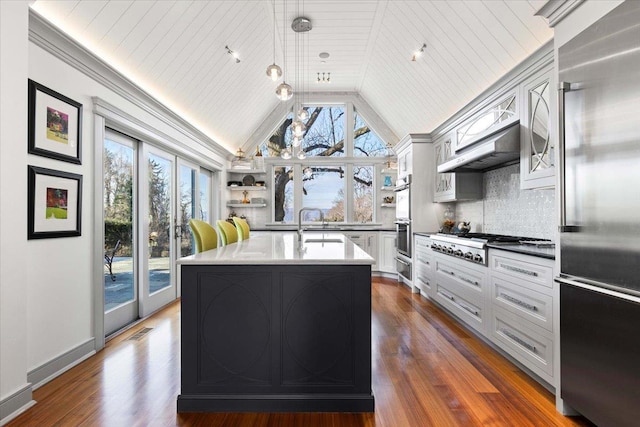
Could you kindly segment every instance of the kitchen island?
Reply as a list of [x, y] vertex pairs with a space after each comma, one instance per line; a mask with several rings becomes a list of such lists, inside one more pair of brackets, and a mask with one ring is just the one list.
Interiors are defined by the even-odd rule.
[[309, 233], [299, 241], [297, 232], [272, 232], [230, 245], [180, 259], [178, 263], [181, 271], [181, 390], [177, 402], [178, 412], [374, 412], [374, 399], [371, 388], [371, 266], [375, 260], [340, 233]]

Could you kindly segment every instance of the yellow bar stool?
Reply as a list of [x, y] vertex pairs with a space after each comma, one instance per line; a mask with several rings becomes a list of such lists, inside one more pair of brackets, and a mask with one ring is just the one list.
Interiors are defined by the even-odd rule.
[[238, 241], [240, 241], [248, 239], [250, 234], [250, 228], [248, 222], [244, 219], [235, 216], [232, 218], [237, 229]]
[[224, 220], [218, 220], [216, 223], [221, 239], [222, 246], [225, 246], [229, 244], [236, 243], [238, 240], [238, 234], [236, 228], [228, 222]]
[[217, 248], [218, 238], [217, 233], [214, 227], [205, 221], [194, 219], [190, 219], [189, 222], [190, 228], [196, 244], [196, 253], [199, 253], [208, 250]]

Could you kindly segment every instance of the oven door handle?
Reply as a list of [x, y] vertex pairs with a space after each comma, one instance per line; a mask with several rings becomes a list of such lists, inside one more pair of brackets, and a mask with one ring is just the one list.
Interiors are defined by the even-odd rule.
[[410, 263], [407, 262], [397, 257], [396, 256], [395, 260], [400, 263], [406, 266], [410, 266]]

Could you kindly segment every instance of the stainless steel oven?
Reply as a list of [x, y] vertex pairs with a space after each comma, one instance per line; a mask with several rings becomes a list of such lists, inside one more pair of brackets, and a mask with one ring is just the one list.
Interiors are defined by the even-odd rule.
[[411, 220], [395, 220], [396, 230], [397, 252], [402, 255], [410, 259], [411, 259], [412, 255], [411, 240]]

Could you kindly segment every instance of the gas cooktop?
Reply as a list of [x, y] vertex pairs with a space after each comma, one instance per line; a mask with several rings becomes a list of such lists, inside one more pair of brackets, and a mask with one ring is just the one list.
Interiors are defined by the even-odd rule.
[[542, 239], [484, 233], [475, 233], [453, 234], [438, 233], [430, 236], [432, 241], [431, 249], [437, 252], [456, 257], [478, 264], [486, 265], [487, 261], [487, 243], [496, 244], [517, 244], [525, 242], [551, 242], [546, 240]]

